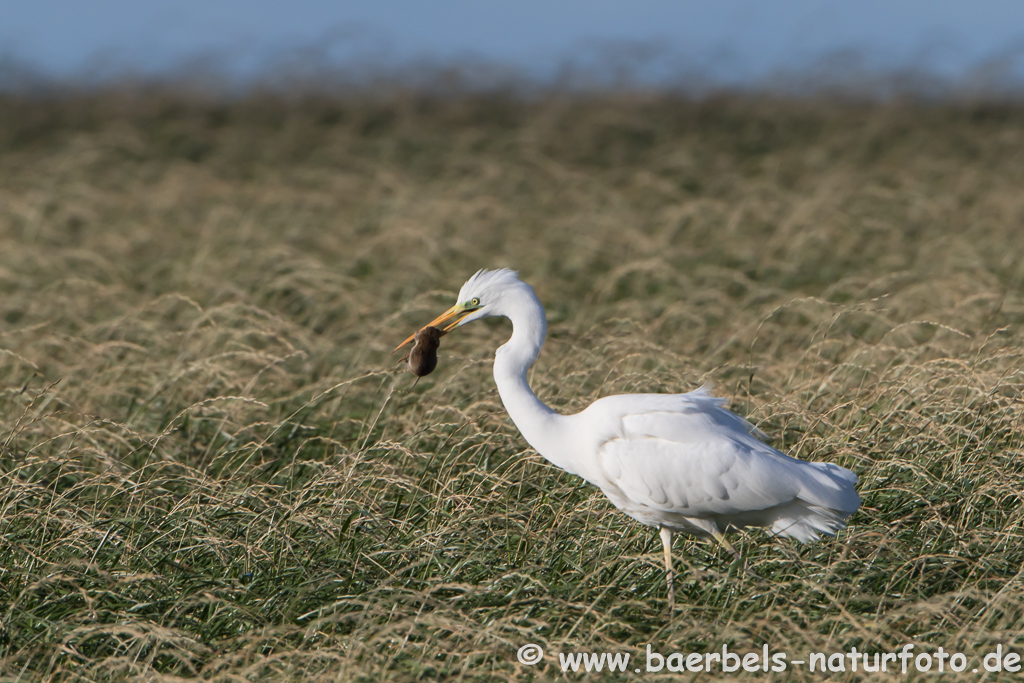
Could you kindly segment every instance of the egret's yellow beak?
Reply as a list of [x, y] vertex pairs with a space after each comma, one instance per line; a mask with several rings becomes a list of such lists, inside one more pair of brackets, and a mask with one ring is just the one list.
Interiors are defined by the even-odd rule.
[[[457, 304], [451, 308], [428, 324], [424, 327], [434, 327], [440, 329], [442, 335], [446, 334], [457, 327], [464, 318], [479, 308], [471, 306], [467, 304]], [[415, 337], [414, 333], [394, 349], [397, 351], [413, 341]]]

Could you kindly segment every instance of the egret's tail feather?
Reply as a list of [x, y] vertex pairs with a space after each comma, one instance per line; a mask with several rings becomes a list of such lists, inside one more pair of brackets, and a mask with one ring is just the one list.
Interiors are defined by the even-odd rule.
[[802, 501], [796, 501], [774, 521], [771, 528], [772, 532], [777, 535], [796, 539], [803, 543], [811, 542], [817, 540], [820, 534], [831, 536], [846, 527], [846, 521], [850, 514], [819, 506], [807, 504]]

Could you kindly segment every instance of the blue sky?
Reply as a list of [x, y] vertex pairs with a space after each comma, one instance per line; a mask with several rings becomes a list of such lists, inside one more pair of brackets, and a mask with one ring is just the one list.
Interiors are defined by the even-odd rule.
[[199, 57], [218, 64], [235, 76], [250, 77], [287, 57], [310, 54], [323, 61], [382, 66], [423, 62], [502, 63], [545, 78], [568, 60], [585, 60], [610, 45], [654, 45], [664, 69], [687, 68], [707, 72], [723, 82], [755, 82], [782, 71], [799, 71], [832, 54], [852, 49], [869, 68], [923, 67], [942, 76], [959, 78], [982, 63], [1008, 59], [1020, 75], [1024, 59], [1016, 55], [1024, 45], [1024, 3], [1017, 0], [906, 0], [830, 2], [825, 0], [522, 0], [499, 2], [456, 0], [276, 1], [268, 0], [35, 0], [7, 3], [0, 21], [0, 53], [54, 76], [73, 79], [126, 71], [144, 74], [159, 73]]

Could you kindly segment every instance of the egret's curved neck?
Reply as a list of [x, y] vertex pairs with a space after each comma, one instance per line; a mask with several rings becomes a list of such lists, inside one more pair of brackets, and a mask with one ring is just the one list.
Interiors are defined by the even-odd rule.
[[564, 418], [539, 400], [530, 387], [527, 380], [527, 372], [538, 356], [546, 335], [546, 317], [542, 305], [530, 288], [524, 287], [507, 300], [502, 313], [512, 321], [513, 333], [509, 341], [498, 349], [495, 356], [494, 377], [502, 402], [513, 421], [529, 444], [548, 460], [560, 465], [559, 457], [563, 449], [557, 438], [562, 433], [557, 427], [558, 422]]

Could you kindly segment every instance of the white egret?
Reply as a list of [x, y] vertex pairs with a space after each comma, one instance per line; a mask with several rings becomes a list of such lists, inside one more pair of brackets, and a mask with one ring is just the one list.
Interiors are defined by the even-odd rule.
[[506, 316], [513, 323], [510, 341], [497, 349], [492, 372], [504, 407], [530, 446], [551, 463], [596, 485], [618, 509], [642, 523], [659, 528], [663, 545], [670, 606], [674, 601], [671, 545], [673, 532], [713, 537], [736, 556], [723, 534], [726, 529], [753, 526], [769, 527], [773, 534], [809, 543], [821, 534], [834, 535], [860, 506], [856, 474], [836, 464], [800, 461], [760, 441], [762, 433], [745, 420], [723, 408], [724, 400], [711, 395], [705, 387], [684, 394], [648, 394], [618, 395], [601, 398], [579, 413], [563, 416], [540, 401], [527, 383], [527, 372], [537, 358], [546, 336], [546, 314], [533, 289], [509, 269], [477, 271], [462, 287], [455, 305], [428, 325], [446, 332], [486, 316]]

